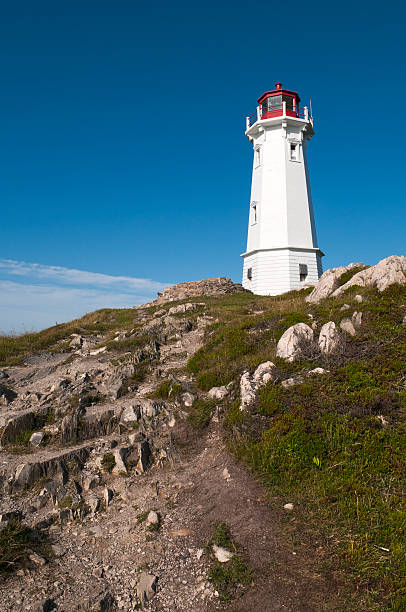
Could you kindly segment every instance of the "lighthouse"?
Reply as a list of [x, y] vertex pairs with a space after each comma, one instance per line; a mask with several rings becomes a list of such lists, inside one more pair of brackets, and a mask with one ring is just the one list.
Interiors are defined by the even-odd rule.
[[322, 273], [322, 251], [318, 248], [306, 153], [307, 145], [314, 133], [312, 115], [307, 106], [301, 107], [298, 93], [283, 88], [281, 83], [277, 83], [274, 90], [266, 92], [260, 96], [255, 113], [246, 119], [246, 136], [253, 145], [254, 157], [253, 162], [251, 196], [249, 209], [247, 250], [243, 255], [243, 286], [258, 295], [276, 295], [316, 283]]

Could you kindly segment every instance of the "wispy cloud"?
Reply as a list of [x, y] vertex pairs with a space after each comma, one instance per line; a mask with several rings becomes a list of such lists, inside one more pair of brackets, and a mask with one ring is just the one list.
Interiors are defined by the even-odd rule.
[[152, 280], [122, 276], [115, 276], [55, 266], [51, 266], [5, 259], [0, 259], [0, 330], [7, 333], [11, 331], [19, 332], [28, 330], [39, 329], [76, 318], [86, 313], [103, 307], [124, 308], [147, 302], [156, 297], [156, 293], [164, 288], [167, 284]]
[[0, 259], [0, 273], [15, 276], [46, 280], [62, 284], [75, 286], [79, 285], [103, 287], [112, 289], [117, 288], [127, 291], [160, 291], [166, 284], [149, 279], [138, 278], [123, 276], [115, 276], [69, 268], [18, 261], [7, 259]]

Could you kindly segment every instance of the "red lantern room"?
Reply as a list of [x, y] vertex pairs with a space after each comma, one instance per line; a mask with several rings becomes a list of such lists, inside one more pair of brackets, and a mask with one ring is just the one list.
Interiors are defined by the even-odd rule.
[[282, 88], [282, 84], [277, 82], [274, 90], [265, 92], [258, 100], [258, 103], [260, 107], [261, 118], [264, 119], [280, 116], [282, 117], [285, 106], [285, 116], [299, 117], [299, 105], [300, 99], [298, 93]]

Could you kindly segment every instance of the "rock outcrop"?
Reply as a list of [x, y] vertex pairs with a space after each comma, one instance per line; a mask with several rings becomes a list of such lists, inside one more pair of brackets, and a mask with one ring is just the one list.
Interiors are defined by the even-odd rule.
[[[339, 297], [349, 288], [353, 286], [370, 287], [375, 287], [381, 292], [394, 284], [406, 284], [406, 256], [401, 256], [393, 255], [382, 260], [375, 265], [367, 268], [364, 264], [357, 263], [353, 263], [348, 266], [327, 270], [322, 276], [312, 292], [306, 299], [309, 302], [316, 303], [328, 297]], [[363, 266], [365, 268], [357, 272], [345, 283], [340, 286], [340, 278], [346, 271]], [[362, 300], [362, 296], [358, 296], [357, 301]]]
[[310, 344], [313, 340], [313, 331], [309, 326], [304, 323], [297, 323], [287, 329], [281, 337], [277, 345], [276, 356], [291, 362], [303, 352], [303, 348], [305, 344]]
[[333, 321], [329, 321], [329, 322], [323, 325], [320, 331], [318, 343], [321, 352], [326, 354], [331, 353], [337, 349], [339, 345], [340, 341], [340, 335], [336, 327], [336, 325]]
[[222, 277], [217, 278], [210, 278], [197, 281], [184, 282], [168, 287], [162, 292], [158, 293], [157, 299], [147, 305], [147, 306], [164, 304], [168, 302], [176, 301], [198, 296], [212, 296], [229, 294], [239, 292], [251, 293], [240, 284], [232, 282], [230, 278]]
[[346, 266], [341, 266], [337, 268], [332, 268], [323, 273], [315, 287], [306, 300], [307, 302], [316, 303], [331, 296], [336, 289], [339, 288], [339, 279], [344, 273], [356, 268], [365, 267], [365, 264], [361, 263], [352, 263]]
[[240, 380], [240, 396], [241, 400], [240, 405], [240, 410], [244, 410], [255, 400], [256, 394], [259, 388], [271, 380], [272, 381], [274, 365], [270, 360], [259, 365], [252, 375], [248, 372], [244, 372]]

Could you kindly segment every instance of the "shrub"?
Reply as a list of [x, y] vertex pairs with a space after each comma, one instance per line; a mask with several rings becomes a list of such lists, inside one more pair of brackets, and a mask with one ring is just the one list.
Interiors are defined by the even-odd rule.
[[181, 385], [169, 379], [167, 379], [153, 392], [153, 396], [158, 399], [164, 399], [173, 398], [177, 396], [181, 393], [182, 389]]
[[115, 456], [111, 453], [106, 453], [103, 457], [102, 462], [101, 460], [101, 465], [104, 471], [111, 473], [116, 464]]
[[27, 560], [29, 556], [40, 544], [35, 538], [35, 534], [33, 530], [19, 521], [14, 520], [10, 520], [0, 532], [0, 573], [10, 572], [16, 569]]
[[212, 414], [216, 404], [216, 400], [208, 400], [196, 399], [190, 411], [187, 419], [194, 429], [202, 429], [208, 426], [210, 422]]

